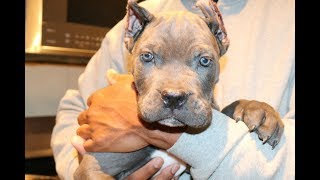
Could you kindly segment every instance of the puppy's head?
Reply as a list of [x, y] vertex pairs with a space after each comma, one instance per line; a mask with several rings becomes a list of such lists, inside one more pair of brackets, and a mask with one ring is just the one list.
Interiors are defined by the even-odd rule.
[[140, 6], [134, 1], [129, 0], [127, 8], [127, 19], [125, 39], [126, 46], [130, 53], [129, 61], [132, 67], [136, 88], [138, 92], [138, 101], [139, 115], [144, 121], [151, 122], [157, 122], [164, 125], [173, 127], [184, 126], [188, 126], [197, 128], [207, 126], [211, 120], [213, 96], [213, 90], [214, 84], [218, 81], [219, 69], [219, 65], [218, 60], [226, 51], [229, 45], [229, 41], [226, 35], [221, 16], [215, 3], [209, 0], [202, 0], [198, 1], [197, 5], [204, 14], [204, 18], [198, 15], [184, 11], [152, 14], [147, 10]]

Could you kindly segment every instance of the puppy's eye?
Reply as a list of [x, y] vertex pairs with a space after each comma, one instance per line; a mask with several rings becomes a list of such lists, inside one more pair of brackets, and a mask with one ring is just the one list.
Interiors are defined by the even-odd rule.
[[140, 56], [140, 60], [144, 61], [145, 62], [151, 62], [153, 59], [154, 58], [153, 54], [149, 52], [144, 52], [146, 53], [142, 53]]
[[200, 64], [205, 67], [208, 67], [210, 65], [211, 61], [211, 60], [205, 57], [201, 57], [200, 60]]

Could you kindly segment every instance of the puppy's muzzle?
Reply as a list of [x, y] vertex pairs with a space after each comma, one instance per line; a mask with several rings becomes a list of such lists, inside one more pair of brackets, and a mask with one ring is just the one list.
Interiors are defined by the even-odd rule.
[[186, 102], [188, 98], [189, 94], [181, 90], [171, 89], [165, 89], [160, 92], [161, 94], [161, 98], [163, 101], [164, 105], [166, 108], [170, 108], [172, 110], [176, 109], [180, 109]]

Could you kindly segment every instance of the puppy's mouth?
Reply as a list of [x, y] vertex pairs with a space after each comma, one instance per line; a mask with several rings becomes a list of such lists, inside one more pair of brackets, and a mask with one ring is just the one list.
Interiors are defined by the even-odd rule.
[[176, 119], [172, 117], [170, 118], [164, 119], [157, 121], [159, 124], [171, 127], [181, 127], [186, 126], [185, 124]]

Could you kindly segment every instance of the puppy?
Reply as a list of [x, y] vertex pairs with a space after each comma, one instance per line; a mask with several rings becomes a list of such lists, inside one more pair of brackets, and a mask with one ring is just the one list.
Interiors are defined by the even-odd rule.
[[[211, 0], [199, 0], [196, 5], [202, 12], [204, 17], [185, 11], [167, 12], [152, 14], [146, 9], [138, 5], [135, 1], [128, 0], [125, 30], [125, 43], [130, 54], [128, 60], [128, 67], [134, 77], [135, 86], [138, 93], [138, 110], [140, 118], [148, 123], [158, 123], [167, 127], [186, 127], [196, 129], [204, 129], [210, 124], [212, 117], [212, 108], [218, 109], [213, 97], [213, 89], [219, 78], [219, 59], [226, 53], [229, 46], [229, 42], [222, 18], [215, 2]], [[117, 179], [123, 179], [142, 166], [160, 151], [152, 147], [147, 147], [133, 153], [89, 153], [85, 155], [75, 174], [75, 179], [88, 178], [101, 179], [112, 176]], [[284, 126], [278, 113], [270, 106], [263, 102], [244, 100], [239, 100], [222, 109], [222, 112], [237, 121], [242, 120], [248, 126], [250, 131], [256, 131], [262, 141], [275, 147], [278, 143], [282, 134]], [[182, 161], [182, 166], [178, 174], [186, 168]], [[172, 161], [180, 161], [171, 156]]]

